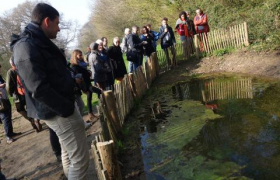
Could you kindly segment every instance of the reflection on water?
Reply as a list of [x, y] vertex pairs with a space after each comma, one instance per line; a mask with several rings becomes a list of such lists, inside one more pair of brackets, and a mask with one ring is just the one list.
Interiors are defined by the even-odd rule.
[[143, 124], [142, 128], [141, 139], [143, 148], [142, 151], [143, 160], [147, 179], [204, 179], [280, 179], [280, 173], [278, 170], [280, 166], [280, 120], [279, 122], [280, 112], [279, 104], [280, 100], [280, 84], [274, 83], [265, 83], [249, 78], [232, 78], [198, 79], [183, 83], [178, 83], [171, 88], [167, 89], [164, 94], [147, 108], [146, 116], [140, 119]]

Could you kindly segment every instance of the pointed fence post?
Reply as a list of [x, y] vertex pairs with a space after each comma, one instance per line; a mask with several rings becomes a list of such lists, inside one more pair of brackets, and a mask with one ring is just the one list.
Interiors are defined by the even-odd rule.
[[200, 50], [200, 46], [199, 42], [198, 35], [195, 35], [194, 38], [194, 42], [196, 53], [196, 58], [199, 59]]

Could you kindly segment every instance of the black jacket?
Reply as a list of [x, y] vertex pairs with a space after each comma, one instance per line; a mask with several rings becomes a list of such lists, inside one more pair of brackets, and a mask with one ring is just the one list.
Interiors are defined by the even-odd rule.
[[144, 52], [142, 41], [137, 34], [129, 34], [127, 38], [128, 50], [128, 51], [132, 50], [131, 51], [141, 54], [143, 54], [143, 50]]
[[149, 32], [147, 36], [141, 35], [141, 39], [142, 41], [146, 41], [147, 43], [148, 44], [144, 44], [143, 47], [144, 51], [144, 55], [149, 57], [154, 51], [155, 53], [155, 50], [153, 44], [154, 36], [150, 33]]
[[74, 103], [75, 99], [74, 94], [74, 81], [70, 73], [67, 69], [65, 58], [57, 46], [51, 41], [45, 35], [38, 25], [33, 23], [29, 23], [19, 38], [14, 40], [11, 44], [11, 49], [13, 50], [14, 60], [19, 75], [25, 88], [26, 94], [25, 92], [28, 116], [34, 118], [39, 118], [45, 120], [57, 116], [67, 117], [73, 114], [74, 110]]
[[126, 73], [127, 75], [127, 72], [124, 61], [122, 52], [120, 46], [118, 46], [112, 45], [108, 50], [108, 56], [111, 60], [113, 68], [114, 78], [123, 78]]
[[94, 81], [95, 82], [107, 82], [108, 80], [108, 73], [112, 72], [111, 71], [111, 70], [108, 63], [103, 60], [100, 53], [97, 51], [92, 50], [92, 51], [89, 57], [89, 64], [91, 68], [92, 74], [92, 78]]
[[[161, 48], [164, 49], [165, 49], [171, 46], [176, 43], [176, 39], [175, 38], [174, 33], [171, 27], [167, 25], [168, 32], [164, 32], [164, 28], [165, 29], [162, 25], [160, 28], [159, 31], [159, 39], [161, 39]], [[168, 36], [170, 38], [165, 38]]]
[[90, 86], [91, 88], [91, 81], [90, 76], [91, 78], [91, 73], [86, 69], [78, 65], [73, 65], [70, 67], [74, 70], [75, 74], [82, 74], [83, 79], [85, 84], [85, 88], [87, 88], [84, 90], [88, 91], [89, 89]]

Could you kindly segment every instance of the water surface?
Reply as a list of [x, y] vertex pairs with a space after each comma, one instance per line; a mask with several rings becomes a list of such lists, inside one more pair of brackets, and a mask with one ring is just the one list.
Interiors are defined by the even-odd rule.
[[145, 168], [146, 178], [150, 180], [156, 179], [160, 180], [191, 179], [203, 180], [214, 179], [267, 179], [271, 180], [276, 179], [280, 179], [280, 110], [279, 106], [280, 100], [280, 83], [271, 81], [264, 81], [248, 77], [211, 77], [213, 78], [195, 79], [185, 82], [178, 82], [171, 87], [161, 88], [151, 96], [151, 102], [146, 108], [146, 114], [139, 118], [142, 124], [141, 129], [142, 155]]

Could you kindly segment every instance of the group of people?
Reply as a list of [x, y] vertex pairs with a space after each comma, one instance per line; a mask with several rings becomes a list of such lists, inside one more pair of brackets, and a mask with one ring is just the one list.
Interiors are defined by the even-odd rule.
[[[168, 18], [162, 18], [162, 24], [158, 32], [152, 30], [150, 23], [141, 28], [141, 36], [139, 33], [139, 27], [135, 26], [125, 29], [125, 35], [121, 43], [118, 37], [113, 38], [113, 45], [108, 48], [108, 39], [104, 37], [90, 44], [88, 48], [88, 52], [84, 56], [81, 50], [77, 49], [72, 52], [70, 63], [67, 63], [63, 49], [58, 48], [51, 40], [56, 38], [57, 34], [60, 30], [59, 25], [59, 14], [57, 10], [48, 4], [42, 3], [38, 3], [32, 11], [31, 21], [19, 36], [12, 36], [11, 45], [13, 56], [10, 61], [11, 67], [7, 74], [7, 85], [0, 75], [0, 99], [8, 99], [7, 92], [13, 97], [18, 112], [31, 123], [32, 127], [38, 132], [42, 131], [42, 126], [40, 120], [44, 121], [50, 129], [50, 138], [52, 147], [56, 155], [61, 158], [65, 175], [71, 180], [76, 179], [86, 179], [86, 173], [89, 161], [89, 154], [86, 139], [85, 129], [87, 125], [83, 119], [84, 103], [81, 97], [82, 93], [87, 94], [87, 103], [90, 119], [98, 118], [93, 114], [92, 105], [92, 93], [96, 93], [99, 97], [103, 90], [114, 90], [114, 85], [115, 81], [121, 81], [127, 72], [123, 57], [124, 52], [129, 62], [128, 72], [130, 73], [143, 64], [143, 57], [147, 61], [148, 57], [154, 52], [156, 52], [157, 40], [160, 40], [161, 47], [164, 51], [167, 57], [168, 66], [176, 65], [176, 53], [174, 48], [176, 41], [174, 33], [172, 29], [168, 24]], [[176, 23], [176, 29], [182, 42], [190, 41], [195, 33], [201, 33], [210, 31], [207, 21], [207, 16], [198, 8], [197, 15], [193, 22], [189, 18], [189, 13], [184, 12], [180, 13], [179, 18]], [[0, 117], [3, 123], [7, 139], [7, 144], [13, 142], [13, 137], [19, 134], [13, 131], [11, 117], [11, 108], [8, 110], [0, 111]], [[168, 52], [168, 47], [171, 47], [172, 61], [170, 60]]]
[[[159, 29], [159, 32], [153, 31], [150, 24], [144, 25], [140, 31], [141, 35], [139, 37], [139, 27], [134, 26], [130, 29], [126, 28], [124, 32], [124, 36], [121, 45], [122, 52], [126, 54], [127, 59], [129, 63], [128, 70], [129, 73], [133, 72], [138, 67], [142, 65], [144, 56], [146, 61], [151, 54], [156, 51], [157, 45], [157, 41], [160, 40], [161, 47], [165, 53], [167, 61], [168, 68], [171, 68], [177, 64], [175, 47], [176, 43], [176, 39], [172, 27], [168, 23], [168, 18], [164, 17], [162, 20], [162, 24]], [[175, 29], [179, 36], [183, 46], [184, 56], [185, 57], [187, 47], [187, 43], [193, 44], [193, 38], [195, 34], [199, 34], [199, 40], [202, 41], [200, 34], [209, 32], [209, 27], [207, 17], [200, 8], [196, 10], [196, 15], [193, 22], [190, 18], [190, 12], [183, 11], [179, 14], [179, 18], [176, 22]], [[172, 58], [170, 60], [168, 48], [171, 50]], [[203, 44], [201, 41], [201, 49], [203, 49]]]

